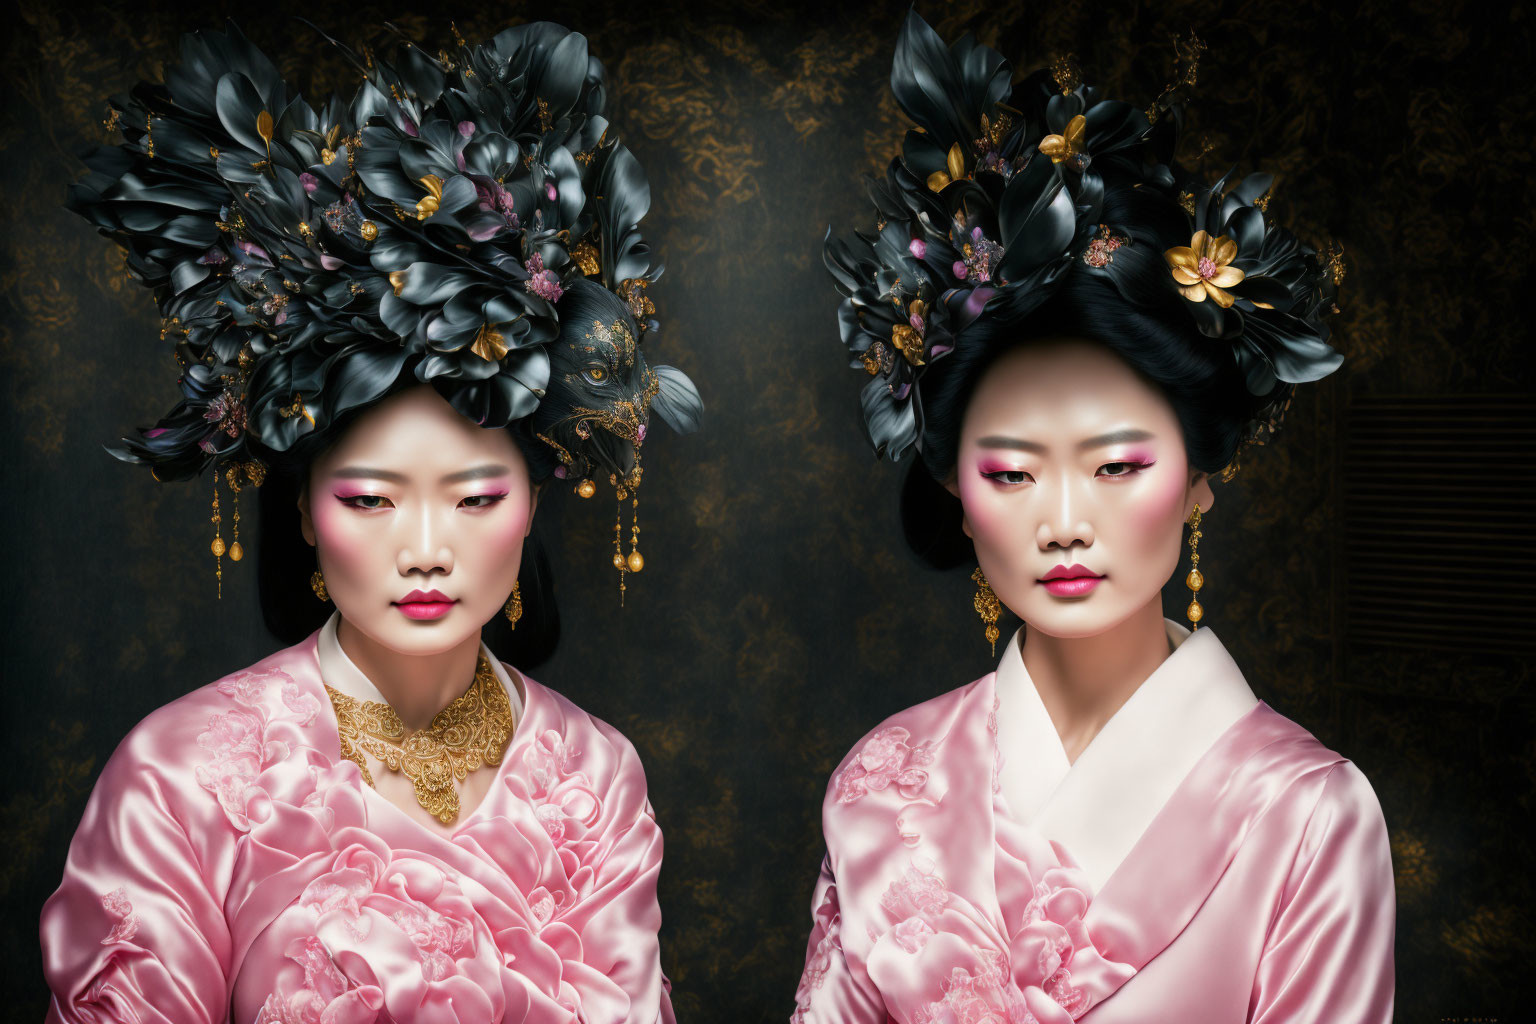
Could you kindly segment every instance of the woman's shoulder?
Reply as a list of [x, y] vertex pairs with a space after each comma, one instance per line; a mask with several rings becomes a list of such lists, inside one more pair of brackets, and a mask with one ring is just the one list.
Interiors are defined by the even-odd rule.
[[964, 713], [994, 714], [995, 704], [982, 707], [977, 703], [993, 692], [994, 672], [891, 714], [863, 735], [843, 757], [829, 779], [824, 806], [826, 815], [834, 813], [838, 807], [853, 803], [862, 793], [894, 783], [900, 785], [902, 778], [916, 778], [923, 766], [932, 762], [934, 741], [949, 731], [951, 724]]
[[220, 677], [151, 711], [125, 734], [104, 767], [97, 785], [119, 788], [156, 787], [175, 803], [176, 794], [206, 792], [211, 762], [247, 759], [260, 763], [269, 752], [263, 749], [271, 723], [280, 717], [302, 727], [313, 723], [321, 706], [303, 669], [304, 643], [277, 651], [253, 664]]
[[1305, 727], [1261, 702], [1251, 715], [1248, 732], [1243, 738], [1250, 748], [1246, 773], [1255, 784], [1269, 789], [1275, 794], [1269, 812], [1303, 815], [1313, 823], [1347, 819], [1365, 823], [1380, 823], [1384, 834], [1385, 826], [1379, 799], [1365, 773], [1350, 759], [1326, 745]]
[[637, 778], [643, 789], [645, 779], [643, 767], [633, 743], [616, 727], [582, 708], [567, 696], [502, 662], [510, 676], [514, 673], [523, 681], [525, 721], [519, 725], [518, 732], [532, 746], [528, 755], [541, 756], [552, 753], [575, 764], [594, 781], [612, 782], [622, 778]]
[[306, 641], [291, 647], [278, 650], [254, 663], [221, 676], [151, 711], [132, 728], [123, 741], [128, 753], [163, 753], [168, 741], [195, 738], [210, 727], [211, 717], [233, 711], [306, 704], [299, 698], [312, 695], [311, 677], [318, 677], [315, 671], [305, 671], [305, 654], [308, 647], [309, 661], [313, 662], [313, 643]]

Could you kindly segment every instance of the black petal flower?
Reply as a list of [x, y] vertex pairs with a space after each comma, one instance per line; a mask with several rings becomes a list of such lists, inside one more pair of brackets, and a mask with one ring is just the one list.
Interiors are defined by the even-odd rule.
[[[1342, 358], [1328, 346], [1323, 316], [1333, 306], [1334, 282], [1314, 250], [1264, 218], [1271, 176], [1256, 174], [1228, 189], [1228, 178], [1205, 188], [1170, 162], [1182, 118], [1182, 89], [1170, 89], [1147, 111], [1101, 96], [1060, 67], [1038, 70], [1012, 86], [1010, 65], [999, 55], [967, 35], [948, 47], [914, 10], [903, 24], [892, 65], [891, 88], [899, 106], [915, 123], [884, 177], [869, 186], [877, 217], [875, 233], [824, 241], [824, 260], [840, 293], [839, 330], [854, 367], [869, 377], [861, 396], [867, 430], [877, 454], [895, 461], [922, 444], [921, 380], [929, 367], [953, 350], [962, 332], [982, 315], [1016, 321], [1046, 301], [1070, 272], [1105, 275], [1131, 303], [1158, 310], [1180, 300], [1193, 317], [1190, 344], [1224, 344], [1252, 392], [1270, 403], [1264, 418], [1272, 427], [1290, 385], [1319, 378], [1336, 368]], [[1134, 215], [1136, 228], [1104, 222], [1105, 198], [1113, 189], [1118, 210]]]
[[[89, 173], [71, 188], [68, 204], [125, 247], [129, 269], [153, 290], [183, 366], [183, 400], [159, 423], [114, 452], [128, 461], [149, 463], [161, 479], [191, 475], [219, 460], [279, 456], [349, 411], [380, 399], [405, 375], [435, 384], [459, 410], [487, 426], [504, 426], [542, 409], [551, 381], [550, 343], [569, 329], [558, 312], [573, 285], [595, 280], [618, 306], [661, 274], [637, 226], [650, 205], [646, 176], [625, 146], [607, 136], [604, 71], [581, 36], [548, 22], [511, 27], [486, 43], [439, 60], [408, 44], [396, 62], [346, 52], [365, 76], [355, 94], [314, 107], [291, 91], [268, 60], [236, 30], [189, 35], [163, 86], [146, 83], [113, 102], [124, 141], [88, 156]], [[650, 403], [678, 430], [697, 426], [698, 395], [684, 375], [633, 359], [623, 369], [625, 410], [604, 409], [594, 421], [616, 424], [637, 444]], [[625, 470], [626, 458], [599, 458], [607, 443], [587, 435], [566, 456]], [[655, 322], [648, 317], [630, 326], [636, 343]]]

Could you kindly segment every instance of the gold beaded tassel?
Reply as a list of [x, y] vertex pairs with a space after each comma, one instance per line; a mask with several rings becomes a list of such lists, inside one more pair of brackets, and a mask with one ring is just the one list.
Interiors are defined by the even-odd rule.
[[240, 509], [239, 504], [241, 491], [245, 485], [260, 487], [264, 481], [267, 471], [265, 465], [256, 460], [230, 466], [224, 471], [225, 480], [234, 497], [231, 542], [227, 547], [221, 535], [222, 516], [218, 485], [220, 473], [216, 469], [213, 474], [213, 497], [211, 521], [215, 528], [215, 536], [209, 547], [216, 559], [216, 577], [218, 584], [218, 597], [222, 599], [222, 557], [226, 554], [235, 562], [242, 560], [244, 552], [239, 539]]
[[634, 451], [634, 466], [630, 476], [626, 479], [631, 501], [631, 530], [630, 551], [626, 560], [626, 565], [629, 572], [638, 573], [644, 568], [645, 560], [638, 548], [640, 531], [638, 524], [638, 488], [641, 478], [640, 453], [639, 442], [637, 439]]
[[218, 490], [218, 474], [215, 470], [213, 477], [213, 496], [211, 520], [215, 528], [215, 537], [211, 543], [210, 548], [216, 559], [216, 574], [218, 599], [222, 599], [222, 558], [226, 549], [225, 543], [220, 534], [220, 526], [222, 519], [220, 512], [220, 502]]
[[[614, 531], [612, 564], [620, 573], [620, 602], [622, 608], [627, 588], [625, 573], [638, 573], [644, 568], [645, 560], [638, 548], [640, 530], [638, 524], [638, 503], [637, 488], [639, 475], [638, 470], [625, 481], [621, 482], [616, 474], [610, 474], [609, 481], [614, 486], [617, 501]], [[630, 550], [627, 557], [623, 554], [622, 539], [622, 525], [623, 505], [626, 500], [631, 501], [631, 529]], [[583, 480], [576, 492], [584, 497], [590, 496], [590, 491], [596, 489], [589, 480]]]
[[234, 503], [232, 521], [232, 540], [227, 552], [232, 561], [240, 561], [243, 557], [243, 549], [238, 536], [240, 517], [239, 505], [241, 486], [240, 472], [241, 468], [237, 465], [229, 468], [226, 472], [225, 479], [234, 496]]
[[624, 601], [624, 596], [627, 589], [625, 581], [625, 574], [628, 564], [622, 552], [622, 513], [623, 503], [628, 494], [625, 488], [619, 484], [616, 475], [610, 475], [610, 482], [615, 486], [617, 500], [614, 530], [614, 545], [613, 564], [620, 574], [620, 584], [619, 588], [622, 608]]
[[1189, 538], [1189, 544], [1191, 552], [1191, 569], [1186, 578], [1186, 584], [1192, 592], [1192, 598], [1187, 610], [1187, 615], [1191, 623], [1191, 631], [1199, 629], [1199, 623], [1203, 616], [1203, 608], [1199, 602], [1198, 597], [1204, 583], [1203, 575], [1199, 570], [1199, 554], [1197, 549], [1199, 540], [1203, 535], [1200, 526], [1203, 511], [1197, 502], [1187, 522], [1192, 528]]
[[631, 491], [632, 507], [632, 528], [630, 552], [626, 560], [628, 570], [632, 573], [639, 573], [644, 568], [644, 559], [638, 549], [638, 539], [640, 531], [638, 525], [638, 500], [637, 493]]

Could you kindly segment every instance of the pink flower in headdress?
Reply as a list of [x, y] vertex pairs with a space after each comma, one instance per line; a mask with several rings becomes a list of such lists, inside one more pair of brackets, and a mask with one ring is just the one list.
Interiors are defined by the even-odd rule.
[[988, 282], [992, 280], [993, 272], [1001, 262], [1004, 254], [1003, 247], [985, 236], [980, 226], [971, 229], [969, 240], [962, 244], [963, 262], [957, 262], [953, 268], [958, 278], [966, 279], [973, 273], [977, 282]]
[[552, 303], [557, 302], [564, 293], [557, 276], [553, 271], [546, 269], [541, 254], [535, 253], [523, 264], [530, 275], [530, 279], [524, 284], [528, 291]]

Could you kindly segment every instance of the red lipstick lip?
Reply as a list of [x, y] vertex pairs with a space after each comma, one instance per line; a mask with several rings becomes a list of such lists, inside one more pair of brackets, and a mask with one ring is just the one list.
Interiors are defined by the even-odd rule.
[[1041, 578], [1040, 583], [1058, 579], [1071, 579], [1083, 577], [1091, 577], [1102, 578], [1102, 574], [1095, 573], [1084, 566], [1080, 565], [1067, 566], [1063, 565], [1057, 565]]
[[449, 604], [456, 603], [455, 599], [451, 599], [439, 591], [435, 590], [425, 592], [418, 590], [414, 590], [398, 601], [393, 603], [398, 605], [415, 604], [433, 604], [444, 603]]

